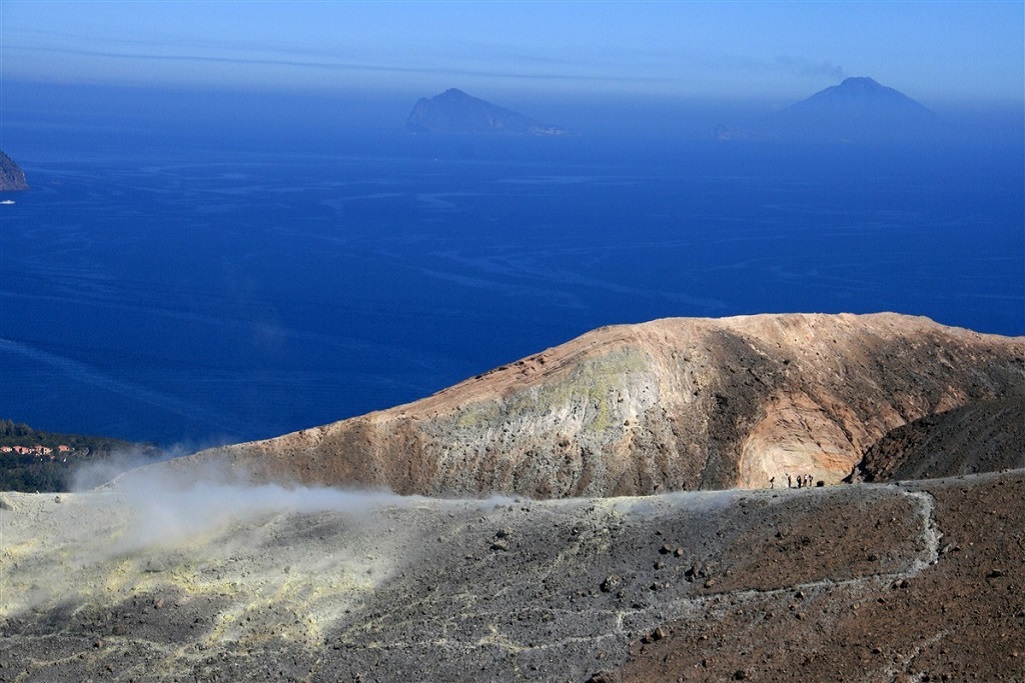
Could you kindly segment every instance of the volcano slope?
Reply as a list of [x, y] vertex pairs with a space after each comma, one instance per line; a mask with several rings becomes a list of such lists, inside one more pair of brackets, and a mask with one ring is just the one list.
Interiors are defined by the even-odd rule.
[[[1025, 680], [1025, 449], [1018, 419], [1025, 368], [1024, 340], [981, 335], [916, 318], [877, 316], [763, 316], [722, 320], [676, 320], [604, 329], [407, 406], [272, 440], [211, 451], [134, 472], [97, 491], [65, 495], [0, 494], [0, 681], [19, 681], [456, 681], [834, 680], [838, 681]], [[853, 467], [852, 481], [919, 473], [958, 474], [943, 479], [750, 490], [774, 472], [809, 472], [832, 484]], [[301, 486], [300, 482], [382, 485], [449, 496], [432, 498]], [[606, 497], [613, 493], [654, 491], [660, 495]], [[664, 492], [718, 486], [732, 490]]]
[[866, 315], [765, 315], [717, 319], [665, 319], [643, 324], [601, 328], [562, 345], [476, 377], [417, 402], [272, 439], [199, 453], [192, 460], [222, 463], [251, 472], [259, 481], [293, 481], [304, 484], [382, 486], [403, 494], [459, 496], [499, 493], [544, 498], [649, 494], [675, 490], [757, 488], [782, 485], [788, 475], [807, 474], [829, 485], [848, 477], [870, 446], [894, 429], [924, 417], [981, 402], [1025, 396], [1025, 339], [983, 335], [920, 318], [891, 314]]
[[879, 481], [930, 478], [1025, 467], [1025, 397], [1015, 397], [973, 403], [945, 412], [924, 417], [893, 430], [869, 448], [859, 465], [855, 476], [865, 481]]

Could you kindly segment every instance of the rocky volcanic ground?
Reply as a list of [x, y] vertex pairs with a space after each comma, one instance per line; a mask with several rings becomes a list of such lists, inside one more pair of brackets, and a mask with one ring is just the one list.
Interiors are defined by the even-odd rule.
[[868, 481], [880, 481], [928, 478], [993, 471], [1025, 466], [1025, 397], [1014, 397], [997, 400], [977, 402], [941, 413], [927, 416], [893, 430], [869, 448], [859, 466], [858, 478]]
[[896, 485], [858, 484], [806, 489], [688, 493], [614, 499], [449, 501], [332, 491], [207, 485], [190, 491], [152, 482], [147, 488], [60, 495], [4, 494], [0, 681], [393, 681], [397, 680], [470, 681], [830, 680], [834, 681], [1023, 680], [1025, 669], [1025, 470], [1002, 473]]
[[[423, 401], [274, 440], [217, 450], [135, 471], [102, 489], [70, 495], [0, 494], [0, 681], [570, 681], [1025, 681], [1025, 339], [981, 335], [905, 316], [760, 316], [713, 321], [674, 320], [605, 329], [458, 385]], [[430, 498], [296, 484], [384, 485], [436, 494]], [[758, 488], [784, 473], [810, 473], [819, 485], [802, 488]]]

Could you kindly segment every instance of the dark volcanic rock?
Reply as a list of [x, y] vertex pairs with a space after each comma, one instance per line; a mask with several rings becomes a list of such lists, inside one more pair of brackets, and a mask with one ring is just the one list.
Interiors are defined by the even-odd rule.
[[431, 98], [421, 98], [415, 105], [406, 123], [407, 130], [416, 133], [501, 134], [506, 135], [564, 135], [565, 131], [542, 123], [524, 115], [471, 96], [460, 90], [453, 88]]
[[1019, 396], [971, 404], [919, 419], [893, 430], [869, 448], [863, 461], [858, 465], [862, 481], [882, 481], [933, 478], [1025, 467], [1025, 397]]
[[4, 152], [0, 151], [0, 191], [6, 192], [27, 190], [28, 186], [25, 175], [21, 168], [8, 156]]
[[[620, 672], [623, 681], [683, 680], [722, 681], [743, 667], [752, 680], [765, 681], [1020, 681], [1025, 670], [1025, 600], [1019, 592], [1025, 578], [1025, 563], [1015, 561], [1013, 570], [992, 579], [994, 566], [1016, 552], [1004, 544], [1025, 532], [1019, 497], [1025, 493], [1025, 472], [1018, 470], [1007, 474], [917, 483], [903, 489], [926, 504], [929, 519], [921, 539], [932, 549], [916, 571], [893, 573], [890, 581], [879, 575], [858, 580], [809, 585], [782, 601], [779, 593], [750, 594], [750, 601], [728, 597], [706, 608], [717, 612], [711, 620], [699, 613], [665, 623], [670, 637], [650, 644], [634, 643], [629, 661]], [[871, 547], [878, 559], [890, 554], [875, 542], [833, 537], [828, 551], [855, 556], [861, 549]], [[901, 520], [871, 515], [853, 522], [869, 533]], [[814, 544], [822, 541], [816, 521], [805, 518], [807, 537]]]
[[[1019, 549], [1025, 530], [1025, 471], [899, 485], [858, 485], [787, 491], [703, 492], [636, 498], [531, 502], [403, 499], [363, 500], [350, 494], [296, 491], [290, 498], [279, 489], [211, 488], [168, 495], [155, 487], [68, 495], [62, 506], [43, 495], [11, 494], [14, 511], [4, 513], [4, 589], [0, 607], [0, 681], [265, 681], [395, 681], [415, 677], [427, 681], [586, 681], [607, 681], [740, 680], [764, 681], [1021, 680], [1025, 641], [1025, 568]], [[516, 539], [516, 552], [466, 554], [493, 539], [497, 527]], [[682, 558], [659, 553], [665, 542], [685, 550]], [[697, 564], [708, 579], [686, 580]]]

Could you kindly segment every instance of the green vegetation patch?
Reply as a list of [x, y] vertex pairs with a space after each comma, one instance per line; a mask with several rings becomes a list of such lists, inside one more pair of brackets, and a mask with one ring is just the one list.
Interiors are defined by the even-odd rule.
[[70, 490], [76, 470], [87, 463], [102, 464], [109, 467], [112, 475], [142, 461], [160, 459], [161, 453], [156, 446], [103, 437], [47, 432], [34, 429], [28, 425], [0, 418], [0, 490], [27, 492], [57, 492]]

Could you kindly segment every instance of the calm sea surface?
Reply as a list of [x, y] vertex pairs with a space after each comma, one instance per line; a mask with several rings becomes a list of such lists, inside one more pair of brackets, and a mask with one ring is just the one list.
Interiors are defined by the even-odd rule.
[[267, 437], [414, 400], [475, 374], [557, 344], [598, 326], [673, 316], [723, 316], [764, 312], [903, 312], [986, 332], [1025, 335], [1025, 248], [1021, 149], [869, 150], [838, 146], [788, 150], [768, 145], [621, 143], [583, 139], [501, 140], [391, 136], [292, 149], [252, 141], [174, 140], [35, 131], [17, 155], [33, 187], [0, 212], [0, 415], [44, 429], [193, 444]]

